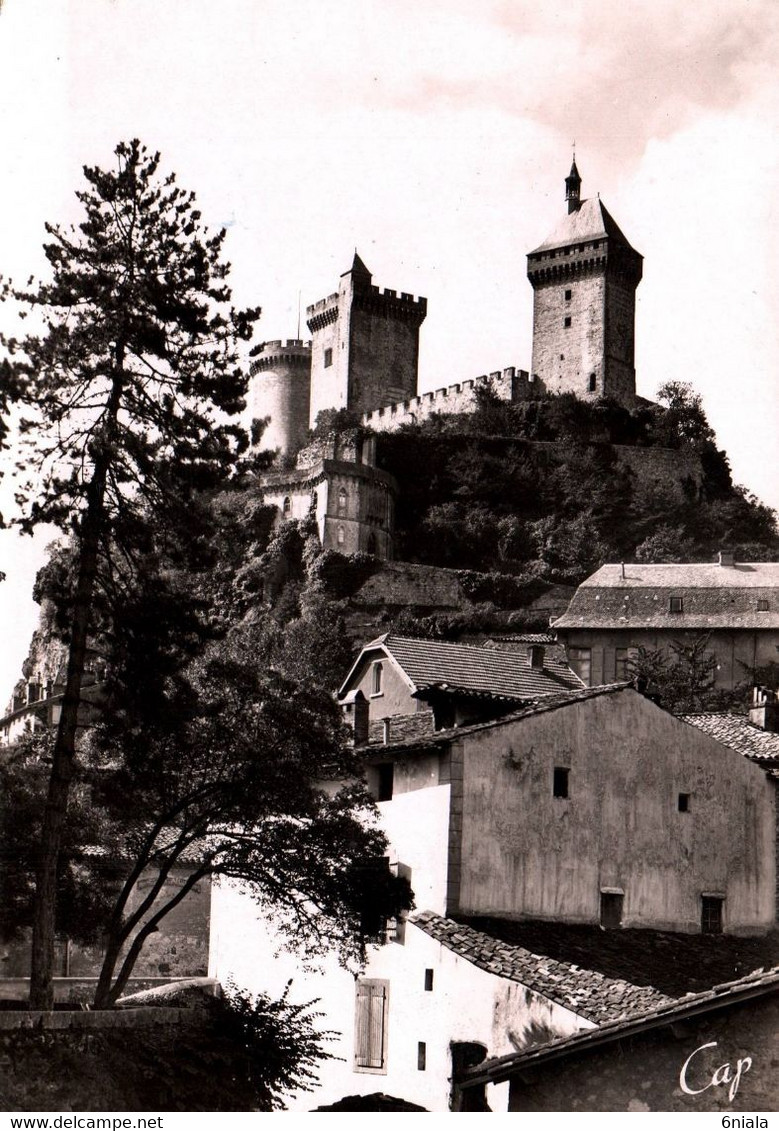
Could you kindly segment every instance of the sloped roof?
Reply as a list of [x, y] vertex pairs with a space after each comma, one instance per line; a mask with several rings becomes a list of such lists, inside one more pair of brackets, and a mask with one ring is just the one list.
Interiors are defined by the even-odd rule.
[[576, 1034], [501, 1057], [488, 1060], [463, 1074], [460, 1084], [474, 1086], [507, 1080], [515, 1071], [523, 1070], [595, 1047], [605, 1045], [633, 1034], [654, 1029], [739, 1002], [774, 994], [779, 990], [779, 965], [768, 970], [757, 970], [740, 979], [718, 985], [711, 989], [662, 1004], [640, 1013], [609, 1021], [594, 1029], [582, 1030]]
[[779, 734], [767, 731], [749, 721], [747, 717], [722, 713], [701, 713], [680, 715], [681, 720], [703, 731], [718, 741], [750, 759], [759, 763], [779, 766]]
[[391, 748], [398, 752], [403, 749], [415, 750], [428, 747], [445, 746], [450, 742], [464, 736], [490, 729], [507, 725], [530, 717], [549, 712], [602, 696], [626, 691], [637, 694], [627, 682], [593, 687], [585, 687], [571, 691], [562, 691], [552, 694], [542, 694], [521, 708], [503, 715], [498, 718], [439, 730], [426, 736], [422, 735], [410, 741], [405, 740], [385, 744], [387, 749]]
[[557, 656], [544, 657], [543, 669], [531, 669], [527, 656], [499, 649], [387, 634], [373, 641], [366, 646], [341, 687], [339, 696], [344, 694], [354, 674], [361, 666], [366, 653], [372, 651], [385, 652], [404, 673], [413, 691], [418, 692], [435, 688], [454, 692], [481, 693], [504, 699], [522, 700], [567, 689], [580, 689], [583, 683]]
[[[742, 563], [729, 567], [706, 563], [672, 565], [644, 564], [610, 564], [603, 566], [579, 586], [566, 612], [554, 622], [554, 629], [587, 628], [662, 628], [702, 630], [722, 629], [779, 629], [779, 562], [765, 563]], [[670, 597], [682, 598], [682, 613], [670, 613]], [[758, 602], [767, 602], [767, 610], [758, 610]]]
[[653, 1007], [670, 1003], [673, 999], [650, 986], [640, 986], [537, 953], [517, 945], [513, 945], [485, 932], [425, 910], [410, 918], [413, 924], [453, 952], [489, 973], [518, 982], [596, 1024]]
[[530, 253], [531, 255], [544, 251], [577, 243], [581, 243], [608, 237], [628, 247], [632, 246], [599, 198], [583, 200], [579, 208], [565, 215], [563, 219], [546, 239]]

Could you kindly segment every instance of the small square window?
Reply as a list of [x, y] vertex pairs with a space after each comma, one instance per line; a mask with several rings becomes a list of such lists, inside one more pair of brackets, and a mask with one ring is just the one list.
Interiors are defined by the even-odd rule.
[[553, 796], [556, 798], [561, 798], [565, 799], [569, 797], [569, 768], [555, 767], [553, 773]]
[[702, 896], [701, 907], [701, 931], [705, 934], [721, 934], [723, 930], [723, 919], [722, 914], [724, 898], [715, 896]]
[[424, 984], [424, 988], [427, 993], [433, 990], [434, 978], [434, 970], [430, 968], [425, 969]]
[[570, 328], [572, 323], [571, 317], [567, 315], [564, 319], [564, 327], [566, 328]]
[[757, 611], [769, 611], [769, 603], [767, 599], [758, 599], [757, 604]]
[[686, 813], [690, 811], [690, 793], [678, 793], [678, 811]]
[[671, 614], [683, 614], [683, 597], [670, 597], [669, 610]]

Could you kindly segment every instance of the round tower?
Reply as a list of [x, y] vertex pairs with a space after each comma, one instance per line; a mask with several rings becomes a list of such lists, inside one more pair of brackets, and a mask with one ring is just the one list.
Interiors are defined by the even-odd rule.
[[266, 342], [258, 348], [252, 368], [247, 400], [246, 417], [248, 421], [270, 418], [258, 444], [264, 449], [279, 449], [282, 455], [295, 454], [305, 441], [308, 429], [311, 376], [311, 343], [295, 339], [286, 341], [281, 340]]

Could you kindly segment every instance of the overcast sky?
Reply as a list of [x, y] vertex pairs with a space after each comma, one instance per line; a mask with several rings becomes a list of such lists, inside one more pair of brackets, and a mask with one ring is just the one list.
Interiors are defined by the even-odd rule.
[[[236, 299], [263, 307], [261, 339], [296, 336], [299, 292], [303, 307], [334, 290], [356, 247], [379, 285], [428, 296], [428, 316], [421, 333], [420, 390], [431, 389], [509, 365], [530, 368], [532, 299], [524, 255], [547, 235], [564, 213], [563, 191], [574, 139], [584, 196], [599, 195], [645, 262], [637, 299], [636, 367], [639, 393], [651, 397], [662, 380], [691, 380], [731, 461], [735, 478], [772, 506], [779, 506], [777, 470], [777, 143], [779, 7], [773, 0], [645, 0], [531, 0], [26, 0], [0, 0], [0, 272], [21, 280], [42, 269], [43, 222], [77, 219], [74, 197], [84, 164], [109, 164], [117, 141], [138, 135], [197, 196], [207, 223], [226, 226]], [[28, 591], [41, 547], [1, 534], [0, 567], [9, 577], [0, 587], [0, 709], [11, 692], [36, 616]]]

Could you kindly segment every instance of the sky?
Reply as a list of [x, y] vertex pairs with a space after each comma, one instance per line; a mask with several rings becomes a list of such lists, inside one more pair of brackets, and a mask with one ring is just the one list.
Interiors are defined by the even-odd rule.
[[[634, 247], [644, 255], [644, 277], [637, 293], [636, 363], [638, 392], [650, 398], [666, 379], [692, 382], [739, 482], [771, 506], [779, 507], [777, 365], [779, 354], [777, 210], [779, 6], [771, 0], [632, 0], [325, 0], [0, 0], [0, 274], [21, 281], [44, 272], [44, 222], [77, 222], [82, 165], [110, 165], [115, 144], [135, 136], [162, 155], [162, 167], [195, 193], [207, 224], [226, 227], [234, 296], [240, 304], [263, 306], [259, 340], [297, 336], [298, 310], [334, 291], [356, 248], [379, 284], [429, 298], [420, 344], [420, 392], [511, 365], [530, 367], [532, 302], [525, 257], [564, 215], [564, 185], [574, 141], [584, 198], [598, 193]], [[11, 694], [38, 613], [29, 592], [51, 530], [30, 541], [3, 530], [0, 549], [0, 709]], [[5, 520], [14, 518], [7, 479], [0, 501]]]

